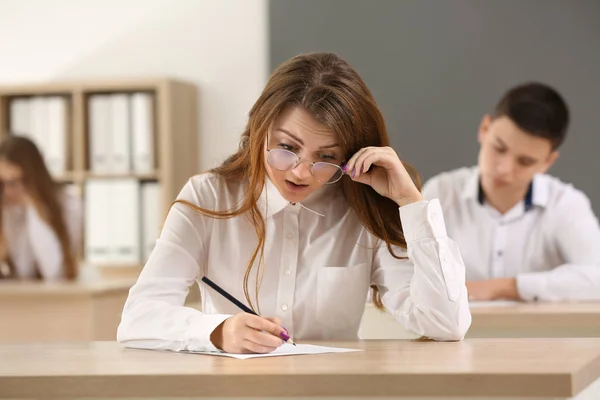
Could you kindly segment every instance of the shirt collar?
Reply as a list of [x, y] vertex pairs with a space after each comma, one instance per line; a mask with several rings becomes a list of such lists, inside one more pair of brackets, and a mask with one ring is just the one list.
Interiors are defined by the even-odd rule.
[[[262, 192], [258, 200], [258, 205], [265, 218], [269, 218], [278, 213], [288, 206], [294, 206], [282, 196], [277, 188], [267, 175], [265, 180], [265, 184]], [[325, 185], [309, 195], [302, 203], [296, 203], [308, 211], [320, 216], [325, 216], [326, 209], [331, 202], [329, 200], [339, 187], [339, 182], [331, 185]]]
[[473, 167], [464, 187], [461, 197], [466, 200], [478, 200], [479, 190], [479, 170], [477, 167]]
[[[523, 200], [526, 211], [531, 210], [533, 206], [546, 207], [548, 200], [548, 183], [544, 175], [537, 174], [539, 175], [535, 175]], [[476, 200], [480, 204], [484, 204], [484, 194], [480, 182], [479, 168], [475, 167], [468, 178], [462, 193], [462, 198], [468, 200]]]
[[546, 207], [548, 203], [548, 192], [550, 183], [547, 175], [538, 174], [534, 176], [532, 183], [535, 187], [535, 191], [533, 192], [532, 201], [533, 205], [541, 207]]

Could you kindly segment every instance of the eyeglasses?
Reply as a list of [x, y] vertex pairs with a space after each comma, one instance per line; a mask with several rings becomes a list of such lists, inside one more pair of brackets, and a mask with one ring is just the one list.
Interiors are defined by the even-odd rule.
[[280, 171], [285, 171], [293, 169], [303, 162], [306, 162], [310, 164], [310, 172], [319, 182], [327, 184], [332, 184], [340, 180], [344, 173], [341, 167], [335, 164], [324, 162], [311, 162], [307, 160], [302, 160], [298, 155], [291, 151], [278, 148], [267, 149], [267, 162], [274, 168]]
[[17, 179], [0, 180], [0, 188], [14, 188], [18, 187], [22, 185], [23, 181], [21, 178], [15, 178]]

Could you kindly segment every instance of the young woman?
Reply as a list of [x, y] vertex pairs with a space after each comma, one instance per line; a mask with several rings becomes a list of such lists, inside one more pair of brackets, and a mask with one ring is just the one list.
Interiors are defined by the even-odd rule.
[[[370, 285], [377, 305], [385, 307], [406, 329], [436, 340], [461, 340], [471, 322], [467, 298], [464, 267], [458, 247], [447, 237], [439, 201], [425, 201], [389, 142], [384, 121], [372, 95], [358, 74], [343, 60], [331, 53], [310, 53], [291, 58], [276, 70], [252, 109], [238, 151], [215, 170], [191, 178], [170, 210], [157, 245], [126, 302], [117, 337], [128, 347], [176, 350], [205, 350], [233, 352], [269, 352], [280, 346], [282, 330], [297, 339], [356, 339]], [[184, 306], [188, 288], [204, 275], [264, 317], [243, 313], [223, 296], [201, 284], [202, 312]]]
[[9, 136], [0, 145], [1, 232], [0, 237], [0, 278], [37, 279], [50, 280], [73, 279], [77, 276], [76, 257], [81, 238], [82, 208], [79, 199], [66, 193], [61, 185], [57, 184], [50, 175], [40, 152], [34, 143], [25, 137]]

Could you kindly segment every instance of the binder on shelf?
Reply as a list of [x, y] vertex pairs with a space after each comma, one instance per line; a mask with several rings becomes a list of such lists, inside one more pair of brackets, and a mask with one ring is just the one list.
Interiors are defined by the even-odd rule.
[[116, 173], [126, 173], [131, 171], [131, 143], [130, 120], [130, 103], [128, 94], [114, 94], [110, 96], [110, 127], [109, 131], [111, 136], [109, 153], [109, 170]]
[[110, 192], [110, 180], [91, 179], [85, 182], [85, 230], [85, 244], [84, 249], [86, 261], [92, 264], [99, 265], [109, 264], [111, 261], [111, 252], [110, 225], [111, 215]]
[[52, 96], [47, 98], [48, 120], [48, 136], [47, 151], [45, 157], [47, 165], [51, 173], [55, 176], [59, 176], [65, 173], [67, 169], [67, 144], [68, 128], [67, 117], [68, 119], [67, 99], [60, 96]]
[[47, 161], [47, 157], [49, 145], [49, 125], [50, 121], [49, 108], [49, 102], [47, 97], [37, 96], [32, 98], [30, 103], [31, 109], [30, 117], [31, 119], [31, 128], [30, 137], [35, 143], [40, 151], [43, 155], [45, 160]]
[[90, 170], [95, 173], [110, 173], [110, 157], [109, 153], [111, 146], [111, 136], [110, 132], [111, 126], [111, 104], [109, 95], [104, 95], [96, 94], [89, 97], [88, 104], [89, 113], [88, 114], [89, 152], [89, 162]]
[[140, 214], [140, 182], [132, 178], [125, 178], [123, 179], [110, 179], [110, 215], [109, 228], [111, 240], [111, 263], [119, 265], [138, 265], [141, 261], [141, 237]]
[[133, 168], [136, 173], [147, 173], [152, 172], [156, 169], [155, 158], [155, 151], [153, 105], [153, 94], [140, 92], [131, 95], [131, 116], [132, 138]]
[[63, 175], [67, 168], [67, 137], [68, 133], [67, 114], [67, 99], [61, 96], [36, 96], [28, 98], [15, 98], [10, 103], [10, 119], [9, 132], [19, 136], [25, 136], [34, 142], [44, 157], [48, 169], [54, 176]]
[[120, 178], [118, 179], [89, 179], [86, 183], [86, 221], [85, 225], [86, 239], [86, 261], [91, 264], [100, 265], [137, 265], [141, 262], [140, 235], [140, 184], [135, 178]]
[[30, 137], [32, 132], [31, 125], [31, 107], [29, 98], [21, 97], [23, 98], [15, 98], [10, 101], [9, 111], [10, 117], [10, 122], [9, 129], [10, 133], [21, 136], [26, 136]]
[[147, 182], [142, 184], [141, 196], [142, 222], [142, 261], [146, 263], [154, 247], [157, 239], [160, 235], [164, 216], [161, 201], [160, 190], [160, 184], [157, 182]]

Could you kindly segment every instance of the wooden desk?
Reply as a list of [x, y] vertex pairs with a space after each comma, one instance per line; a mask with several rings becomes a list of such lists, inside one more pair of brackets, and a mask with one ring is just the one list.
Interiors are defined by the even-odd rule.
[[[466, 338], [498, 337], [502, 338], [519, 337], [593, 337], [600, 338], [600, 303], [522, 303], [499, 302], [495, 303], [475, 303], [471, 308], [472, 324]], [[368, 303], [361, 325], [360, 337], [364, 339], [395, 339], [414, 338], [415, 335], [407, 331], [391, 317], [389, 313], [381, 312]]]
[[[115, 340], [116, 332], [130, 287], [135, 283], [137, 277], [107, 279], [99, 278], [95, 281], [87, 282], [70, 282], [50, 283], [34, 281], [0, 281], [0, 342], [29, 341], [37, 342]], [[193, 284], [185, 303], [199, 303], [200, 296], [198, 286]]]
[[0, 281], [0, 342], [15, 341], [39, 341], [43, 342], [66, 341], [115, 340], [117, 328], [129, 289], [135, 281], [129, 280], [104, 280], [89, 283], [75, 282], [48, 283], [25, 281]]
[[142, 350], [126, 349], [114, 342], [105, 342], [58, 344], [0, 344], [0, 397], [5, 398], [79, 398], [254, 397], [352, 397], [441, 398], [445, 396], [463, 399], [487, 398], [536, 399], [563, 399], [581, 392], [600, 376], [600, 339], [474, 339], [461, 342], [379, 341], [313, 343], [342, 347], [361, 348], [362, 352], [240, 360], [214, 356]]

